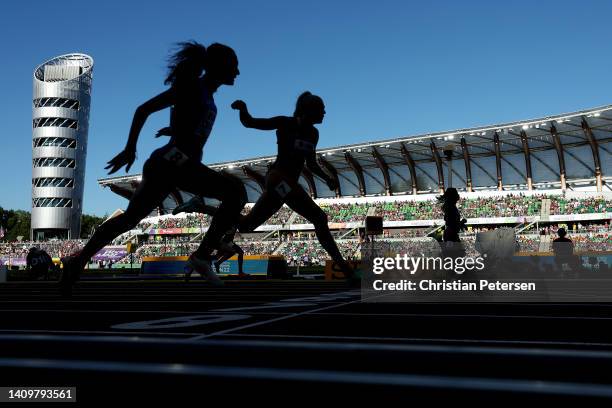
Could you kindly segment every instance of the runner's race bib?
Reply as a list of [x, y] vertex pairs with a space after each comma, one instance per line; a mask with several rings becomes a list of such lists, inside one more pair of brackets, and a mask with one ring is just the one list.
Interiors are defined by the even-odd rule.
[[288, 195], [291, 191], [291, 187], [284, 181], [281, 181], [275, 188], [275, 190], [280, 197], [283, 198]]
[[296, 139], [294, 143], [294, 148], [299, 151], [304, 152], [311, 152], [315, 149], [313, 143], [300, 139]]
[[38, 264], [43, 265], [47, 263], [47, 262], [46, 258], [42, 255], [34, 257], [33, 257], [31, 261], [31, 266], [34, 267], [40, 265]]
[[184, 164], [184, 163], [190, 158], [186, 155], [176, 147], [172, 147], [163, 157], [164, 157], [164, 159], [178, 166], [180, 166]]

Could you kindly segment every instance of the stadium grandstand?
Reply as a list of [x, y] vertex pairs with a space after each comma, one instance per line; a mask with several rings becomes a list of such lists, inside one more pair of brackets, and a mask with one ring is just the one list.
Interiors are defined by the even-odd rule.
[[[565, 226], [580, 251], [608, 251], [612, 249], [611, 220], [612, 212], [612, 157], [609, 144], [612, 139], [612, 105], [589, 110], [497, 125], [414, 136], [322, 149], [317, 152], [320, 163], [338, 182], [338, 190], [330, 191], [324, 182], [305, 169], [299, 181], [327, 214], [329, 224], [345, 257], [352, 259], [358, 258], [363, 235], [364, 221], [367, 215], [383, 216], [384, 240], [418, 243], [444, 225], [442, 212], [436, 198], [446, 187], [453, 186], [462, 193], [459, 208], [469, 227], [463, 236], [468, 252], [473, 252], [475, 233], [501, 226], [515, 228], [521, 252], [547, 252], [558, 227]], [[191, 198], [190, 193], [175, 191], [164, 201], [163, 205], [131, 231], [119, 237], [106, 251], [106, 256], [94, 257], [94, 262], [126, 265], [129, 260], [138, 264], [144, 256], [185, 256], [195, 249], [210, 222], [210, 216], [198, 214], [170, 215], [173, 208]], [[313, 226], [284, 206], [278, 213], [252, 233], [237, 235], [237, 242], [248, 255], [272, 254], [285, 256], [290, 266], [323, 265], [327, 256], [314, 236]], [[260, 194], [267, 169], [275, 158], [271, 156], [214, 164], [210, 167], [242, 180], [250, 200], [243, 212], [248, 212]], [[140, 174], [100, 179], [99, 184], [128, 199], [139, 185]], [[41, 244], [54, 256], [61, 256], [83, 244], [79, 240]], [[2, 244], [0, 256], [20, 259], [32, 243]], [[139, 245], [133, 258], [127, 254], [125, 246], [129, 241]]]
[[[329, 190], [324, 182], [305, 168], [300, 179], [302, 185], [328, 214], [329, 223], [345, 256], [349, 258], [358, 257], [365, 215], [381, 215], [384, 221], [385, 240], [419, 240], [444, 224], [436, 196], [450, 185], [461, 191], [460, 211], [469, 221], [464, 240], [469, 246], [476, 232], [501, 226], [515, 227], [522, 252], [549, 251], [551, 237], [559, 226], [565, 226], [578, 243], [577, 249], [611, 249], [610, 222], [612, 210], [612, 157], [609, 144], [612, 139], [612, 105], [583, 111], [509, 123], [399, 138], [321, 149], [317, 152], [321, 166], [336, 179], [339, 187], [334, 191]], [[209, 224], [210, 216], [192, 214], [168, 215], [174, 207], [191, 198], [190, 193], [175, 191], [153, 215], [140, 223], [137, 229], [121, 237], [116, 243], [121, 245], [136, 235], [147, 235], [136, 256], [155, 254], [182, 255], [192, 251]], [[323, 264], [326, 255], [314, 237], [313, 227], [287, 207], [283, 208], [253, 234], [244, 234], [238, 238], [247, 254], [283, 254], [290, 264]], [[266, 172], [275, 157], [269, 156], [210, 165], [215, 169], [240, 179], [247, 190], [250, 203], [255, 202], [261, 192]], [[99, 184], [128, 199], [138, 186], [140, 174], [99, 180]]]

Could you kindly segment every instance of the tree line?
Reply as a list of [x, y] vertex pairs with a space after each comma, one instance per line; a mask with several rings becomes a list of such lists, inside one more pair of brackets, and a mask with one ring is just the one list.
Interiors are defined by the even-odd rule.
[[[0, 241], [10, 242], [17, 240], [17, 237], [22, 236], [24, 240], [29, 240], [30, 236], [31, 218], [30, 212], [22, 210], [6, 210], [0, 207], [0, 225], [4, 233], [4, 237], [0, 237]], [[83, 214], [81, 217], [81, 233], [80, 238], [89, 238], [95, 228], [103, 222], [108, 216], [100, 217], [92, 215]]]

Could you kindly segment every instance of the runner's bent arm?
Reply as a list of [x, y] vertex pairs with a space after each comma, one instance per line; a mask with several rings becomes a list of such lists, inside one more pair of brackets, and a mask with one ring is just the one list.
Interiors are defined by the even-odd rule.
[[113, 174], [125, 165], [127, 173], [136, 159], [136, 147], [138, 138], [141, 130], [146, 120], [150, 114], [168, 107], [174, 104], [174, 89], [171, 88], [146, 102], [137, 108], [135, 112], [129, 134], [128, 141], [124, 150], [108, 162], [105, 169], [109, 170], [108, 174]]
[[[313, 149], [310, 153], [306, 159], [306, 165], [311, 172], [316, 175], [322, 178], [330, 188], [331, 190], [335, 190], [337, 188], [335, 180], [326, 173], [319, 165], [316, 156], [316, 141], [315, 143]], [[318, 143], [318, 133], [316, 139]]]
[[260, 130], [275, 130], [282, 126], [287, 120], [287, 118], [283, 116], [279, 116], [270, 118], [253, 118], [248, 111], [246, 104], [242, 100], [238, 100], [233, 102], [231, 106], [234, 109], [239, 110], [240, 114], [240, 120], [243, 125], [248, 128], [252, 128]]
[[174, 104], [174, 89], [170, 88], [142, 104], [135, 111], [130, 131], [126, 149], [136, 150], [137, 141], [141, 130], [149, 115], [156, 112], [171, 106]]

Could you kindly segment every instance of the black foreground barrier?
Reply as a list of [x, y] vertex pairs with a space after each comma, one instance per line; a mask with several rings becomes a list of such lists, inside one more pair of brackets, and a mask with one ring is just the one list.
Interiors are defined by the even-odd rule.
[[336, 343], [320, 343], [237, 340], [213, 340], [197, 341], [77, 336], [68, 339], [64, 336], [25, 337], [17, 335], [0, 338], [0, 375], [22, 385], [76, 385], [78, 402], [164, 399], [180, 401], [186, 398], [212, 398], [215, 393], [225, 401], [261, 399], [267, 401], [282, 401], [288, 399], [286, 392], [297, 392], [296, 399], [314, 401], [325, 396], [340, 396], [345, 400], [391, 401], [399, 398], [444, 400], [448, 399], [483, 400], [558, 400], [612, 398], [612, 379], [607, 375], [612, 367], [612, 350], [541, 349], [514, 347], [483, 347], [416, 344], [408, 345], [385, 345], [348, 342]]

